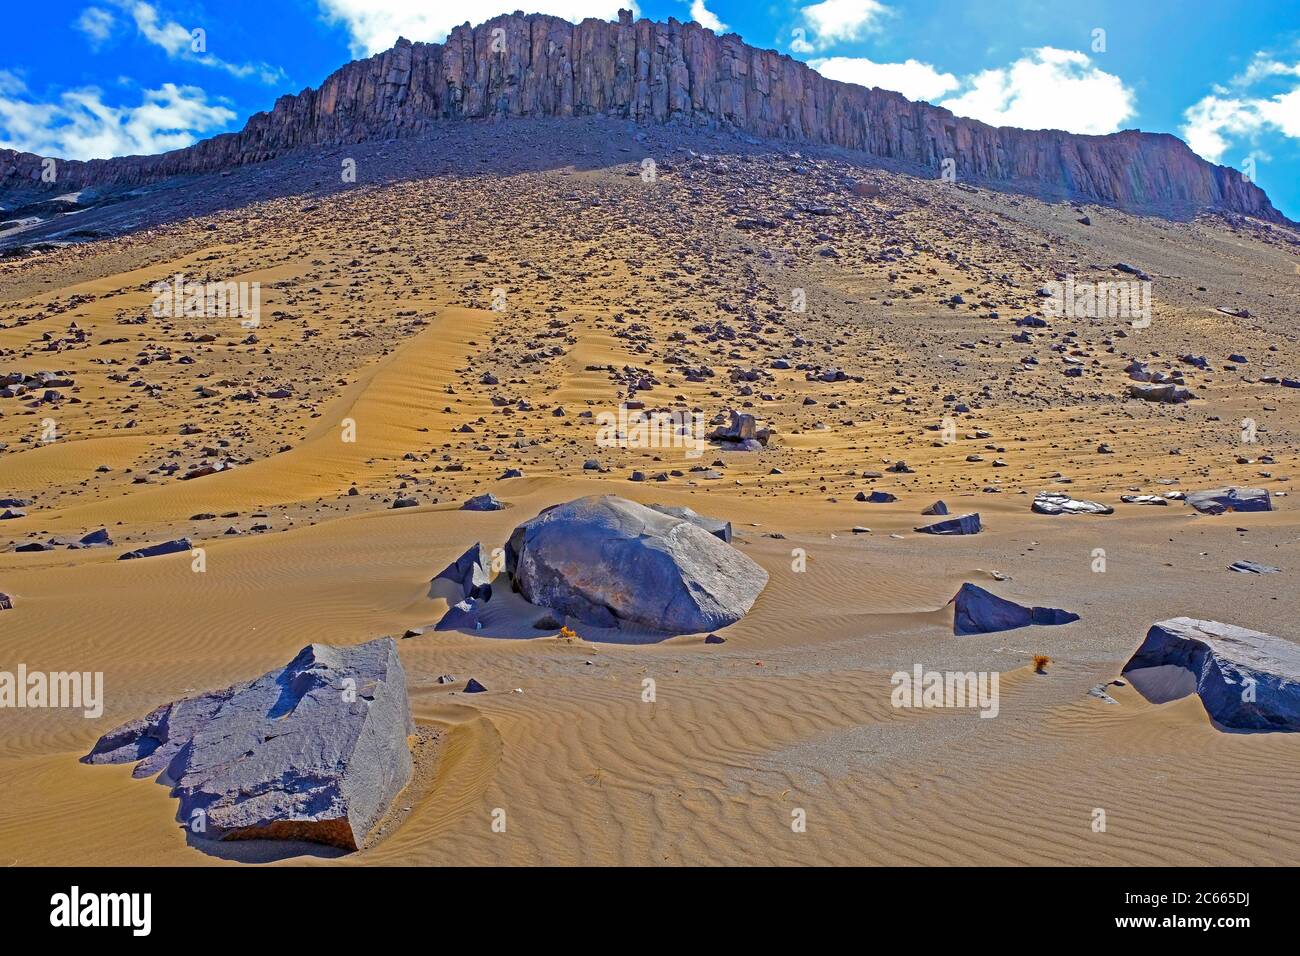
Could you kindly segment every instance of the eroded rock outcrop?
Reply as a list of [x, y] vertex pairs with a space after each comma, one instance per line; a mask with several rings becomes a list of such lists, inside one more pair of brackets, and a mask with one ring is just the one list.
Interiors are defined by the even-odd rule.
[[944, 159], [954, 159], [960, 180], [990, 182], [1048, 198], [1065, 197], [1152, 212], [1229, 211], [1285, 223], [1264, 192], [1238, 172], [1203, 161], [1175, 136], [1126, 131], [1102, 137], [993, 127], [895, 93], [827, 79], [789, 56], [749, 46], [733, 33], [720, 37], [694, 23], [635, 21], [627, 12], [616, 22], [588, 19], [577, 25], [553, 16], [513, 14], [455, 28], [441, 45], [400, 40], [392, 50], [343, 66], [316, 88], [281, 97], [270, 112], [254, 114], [242, 130], [162, 155], [82, 162], [60, 161], [57, 185], [41, 184], [42, 157], [0, 149], [0, 185], [58, 192], [106, 183], [136, 185], [176, 175], [216, 171], [268, 159], [299, 147], [343, 144], [424, 133], [446, 120], [499, 117], [607, 115], [642, 123], [680, 123], [731, 128], [762, 138], [813, 142], [856, 150], [876, 158], [937, 172]]

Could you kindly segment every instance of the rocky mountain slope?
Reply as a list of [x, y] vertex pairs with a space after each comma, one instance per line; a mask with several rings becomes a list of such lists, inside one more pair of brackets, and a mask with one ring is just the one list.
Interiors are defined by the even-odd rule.
[[1174, 136], [1128, 131], [1101, 137], [992, 127], [892, 92], [829, 80], [789, 56], [748, 46], [737, 35], [718, 36], [694, 23], [636, 21], [624, 10], [617, 23], [590, 19], [576, 25], [553, 16], [513, 14], [454, 29], [443, 45], [399, 41], [393, 49], [336, 71], [318, 88], [279, 98], [271, 112], [255, 114], [241, 132], [214, 137], [189, 148], [157, 156], [60, 163], [57, 183], [41, 184], [42, 157], [0, 150], [0, 196], [29, 202], [43, 193], [107, 184], [133, 185], [264, 161], [299, 147], [343, 144], [426, 133], [447, 120], [601, 114], [646, 124], [676, 123], [728, 127], [754, 137], [820, 143], [861, 152], [877, 161], [936, 176], [946, 158], [955, 160], [957, 178], [1041, 196], [1107, 204], [1134, 211], [1179, 215], [1218, 209], [1286, 223], [1262, 190], [1234, 170], [1205, 162]]

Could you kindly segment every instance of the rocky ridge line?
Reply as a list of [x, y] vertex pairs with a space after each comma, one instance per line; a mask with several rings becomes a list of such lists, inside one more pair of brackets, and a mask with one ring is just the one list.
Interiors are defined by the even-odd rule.
[[[428, 133], [445, 120], [604, 114], [641, 123], [678, 123], [731, 128], [754, 137], [823, 144], [860, 151], [876, 159], [938, 172], [944, 159], [955, 159], [958, 179], [998, 185], [1045, 198], [1065, 198], [1163, 214], [1185, 214], [1214, 209], [1287, 224], [1263, 191], [1237, 171], [1203, 161], [1175, 136], [1128, 131], [1100, 136], [992, 127], [897, 93], [829, 80], [789, 56], [749, 46], [733, 33], [720, 37], [694, 23], [636, 21], [624, 10], [616, 23], [590, 19], [576, 25], [557, 17], [516, 13], [454, 28], [443, 45], [400, 40], [392, 50], [343, 66], [317, 88], [281, 97], [270, 112], [253, 115], [241, 132], [221, 135], [164, 155], [59, 163], [58, 192], [104, 184], [138, 185], [177, 175], [211, 172], [263, 161], [300, 147], [334, 145]], [[0, 149], [0, 189], [41, 189], [42, 157]]]

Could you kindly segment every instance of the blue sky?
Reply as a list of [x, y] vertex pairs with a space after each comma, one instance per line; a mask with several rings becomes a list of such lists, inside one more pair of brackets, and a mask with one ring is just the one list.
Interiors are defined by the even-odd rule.
[[817, 0], [492, 0], [48, 0], [8, 4], [0, 40], [0, 146], [75, 158], [162, 151], [241, 126], [249, 114], [270, 108], [278, 96], [313, 86], [348, 59], [388, 48], [399, 34], [414, 40], [441, 40], [452, 26], [520, 8], [570, 17], [614, 17], [619, 6], [633, 5], [642, 17], [690, 19], [738, 33], [752, 44], [787, 52], [835, 78], [890, 88], [990, 123], [1100, 133], [1132, 128], [1179, 134], [1203, 157], [1248, 171], [1287, 215], [1300, 219], [1300, 3], [1295, 0], [1057, 0]]

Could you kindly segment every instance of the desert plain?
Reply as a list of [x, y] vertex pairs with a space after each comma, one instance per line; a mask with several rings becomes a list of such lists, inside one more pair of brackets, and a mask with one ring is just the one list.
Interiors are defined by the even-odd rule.
[[[1232, 733], [1214, 725], [1197, 696], [1155, 705], [1117, 678], [1152, 623], [1180, 615], [1296, 638], [1300, 544], [1295, 493], [1300, 427], [1300, 355], [1300, 234], [1288, 226], [1229, 215], [1157, 218], [903, 174], [839, 150], [592, 119], [451, 125], [431, 135], [295, 154], [216, 175], [180, 178], [84, 216], [108, 238], [25, 250], [0, 260], [0, 372], [53, 372], [70, 384], [0, 400], [0, 496], [30, 503], [0, 525], [0, 668], [103, 672], [103, 716], [58, 709], [0, 711], [0, 865], [1125, 864], [1300, 864], [1300, 741], [1290, 733]], [[397, 641], [416, 724], [414, 775], [366, 846], [350, 854], [302, 842], [203, 843], [186, 832], [165, 785], [80, 761], [101, 734], [166, 702], [269, 672], [312, 642], [353, 645], [387, 634]], [[545, 506], [606, 493], [731, 521], [735, 545], [770, 575], [751, 611], [718, 635], [541, 629], [503, 579], [478, 631], [432, 630], [449, 605], [430, 580], [476, 541], [493, 550]], [[600, 442], [594, 416], [629, 403], [702, 415], [711, 428], [734, 409], [773, 429], [762, 450], [621, 447]], [[915, 668], [1000, 674], [999, 712], [893, 707], [891, 674]], [[1151, 282], [1150, 323], [1123, 316], [1046, 317], [1040, 292], [1048, 282], [1132, 280], [1131, 265]], [[967, 582], [1014, 601], [1078, 613], [1070, 625], [955, 636], [950, 598]], [[155, 314], [155, 284], [175, 278], [260, 284], [261, 320]], [[1157, 507], [1120, 500], [1234, 485], [1268, 489], [1274, 511], [1205, 515], [1176, 497]], [[1174, 405], [1130, 397], [1130, 362], [1180, 376], [1196, 398]], [[982, 533], [944, 538], [915, 532], [933, 501], [982, 517]], [[1030, 511], [1041, 491], [1103, 502], [1115, 513], [1046, 515]], [[121, 553], [182, 537], [201, 551], [124, 562]], [[461, 505], [490, 491], [508, 507], [476, 513]], [[1265, 575], [1228, 570], [1242, 559], [1282, 569]], [[111, 547], [65, 548], [101, 528]]]

